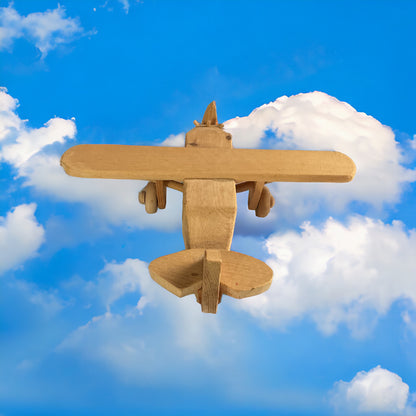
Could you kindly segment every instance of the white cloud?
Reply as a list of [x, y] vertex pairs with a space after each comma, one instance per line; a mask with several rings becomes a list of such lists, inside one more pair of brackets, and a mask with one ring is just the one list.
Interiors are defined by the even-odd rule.
[[147, 264], [137, 259], [127, 259], [122, 264], [112, 263], [108, 263], [100, 272], [96, 281], [88, 283], [88, 290], [98, 295], [106, 307], [107, 312], [111, 312], [111, 305], [128, 293], [144, 294], [148, 297], [151, 302], [154, 298], [153, 287], [154, 285], [148, 273]]
[[19, 173], [25, 180], [25, 184], [34, 187], [37, 191], [61, 200], [74, 203], [78, 202], [87, 204], [94, 216], [98, 215], [107, 222], [118, 225], [123, 224], [133, 227], [143, 228], [148, 227], [170, 230], [177, 228], [180, 224], [181, 218], [181, 206], [182, 198], [179, 192], [168, 190], [167, 199], [167, 208], [152, 215], [146, 213], [144, 207], [138, 203], [138, 192], [145, 186], [146, 182], [129, 180], [91, 179], [71, 177], [66, 174], [60, 165], [60, 155], [54, 154], [45, 154], [41, 152], [33, 157], [19, 169]]
[[104, 220], [114, 224], [125, 224], [138, 227], [151, 227], [167, 229], [173, 229], [179, 227], [181, 215], [181, 195], [175, 191], [168, 190], [168, 207], [154, 215], [146, 214], [144, 207], [138, 203], [138, 192], [146, 183], [142, 181], [93, 179], [77, 178], [66, 175], [60, 164], [61, 152], [51, 149], [50, 144], [64, 143], [75, 138], [76, 128], [74, 120], [67, 120], [56, 117], [50, 120], [42, 127], [37, 129], [28, 127], [26, 121], [20, 119], [16, 113], [18, 101], [9, 95], [3, 87], [0, 91], [0, 158], [17, 168], [19, 176], [24, 179], [25, 185], [34, 187], [37, 191], [64, 201], [86, 203], [93, 214], [101, 216]]
[[413, 134], [413, 137], [410, 141], [410, 147], [414, 150], [416, 150], [416, 133], [414, 136]]
[[180, 147], [184, 147], [185, 145], [185, 133], [180, 133], [176, 135], [172, 134], [167, 137], [161, 144], [161, 146]]
[[26, 16], [22, 16], [14, 9], [12, 3], [7, 7], [0, 7], [0, 50], [10, 49], [16, 39], [24, 37], [30, 42], [34, 44], [44, 57], [52, 50], [56, 48], [61, 44], [72, 42], [77, 37], [83, 34], [84, 30], [81, 25], [78, 18], [66, 17], [65, 9], [58, 5], [57, 9], [40, 12], [31, 13]]
[[0, 50], [2, 49], [9, 48], [15, 39], [23, 36], [21, 25], [21, 17], [15, 9], [10, 5], [7, 7], [0, 7]]
[[44, 313], [48, 317], [55, 315], [64, 308], [65, 302], [61, 299], [60, 299], [55, 290], [42, 290], [33, 283], [22, 280], [13, 279], [9, 279], [7, 283], [8, 287], [8, 290], [14, 298], [32, 305], [35, 309]]
[[[62, 143], [69, 139], [74, 138], [76, 131], [75, 123], [71, 120], [66, 120], [56, 117], [47, 122], [44, 127], [37, 129], [33, 129], [27, 128], [21, 119], [19, 125], [12, 125], [10, 121], [1, 127], [0, 136], [1, 147], [0, 154], [0, 158], [17, 167], [21, 166], [42, 149], [47, 146], [54, 143]], [[15, 114], [11, 114], [10, 120], [14, 122]], [[7, 113], [1, 115], [6, 119]], [[0, 94], [4, 94], [4, 91], [0, 91]]]
[[0, 141], [4, 141], [8, 137], [15, 131], [21, 128], [23, 122], [18, 116], [15, 112], [18, 105], [18, 100], [15, 99], [8, 94], [7, 93], [7, 89], [0, 87]]
[[34, 215], [36, 208], [36, 204], [25, 204], [17, 206], [4, 217], [0, 217], [0, 274], [12, 268], [19, 266], [25, 261], [35, 255], [43, 241], [44, 235], [44, 229], [37, 221]]
[[338, 381], [331, 392], [331, 403], [339, 414], [375, 414], [416, 415], [416, 410], [409, 404], [409, 386], [396, 374], [378, 366], [368, 371], [359, 371], [350, 382]]
[[377, 317], [387, 313], [393, 303], [400, 300], [406, 300], [411, 305], [416, 305], [416, 282], [414, 278], [416, 267], [416, 230], [406, 231], [402, 223], [394, 221], [391, 225], [365, 217], [352, 217], [346, 226], [330, 217], [320, 229], [308, 223], [303, 224], [301, 233], [290, 231], [272, 235], [265, 241], [270, 257], [267, 262], [274, 270], [274, 279], [270, 290], [259, 296], [240, 301], [238, 305], [269, 325], [283, 327], [295, 319], [309, 318], [313, 320], [321, 331], [327, 334], [333, 333], [341, 323], [347, 325], [355, 336], [365, 336], [377, 321]]
[[[118, 4], [121, 5], [126, 15], [129, 13], [132, 2], [131, 0], [117, 0]], [[105, 9], [109, 11], [114, 11], [113, 5], [114, 1], [106, 0], [103, 4], [98, 7], [100, 7]], [[134, 0], [133, 4], [141, 3], [141, 0]], [[96, 8], [93, 8], [94, 11], [96, 11]]]
[[404, 186], [408, 183], [416, 180], [416, 172], [404, 167], [402, 151], [390, 127], [383, 125], [372, 117], [356, 110], [348, 104], [326, 94], [318, 91], [310, 93], [279, 97], [276, 101], [261, 106], [245, 117], [231, 119], [225, 123], [225, 129], [233, 134], [234, 147], [262, 147], [266, 146], [283, 149], [322, 150], [335, 150], [343, 152], [353, 159], [357, 167], [356, 178], [349, 184], [305, 184], [283, 183], [276, 184], [274, 192], [277, 198], [277, 215], [287, 220], [294, 217], [306, 219], [311, 213], [327, 208], [343, 210], [351, 201], [360, 201], [379, 209], [386, 203], [398, 202]]
[[402, 319], [406, 326], [406, 329], [411, 331], [410, 332], [414, 335], [416, 335], [416, 305], [409, 304], [407, 309], [403, 310], [401, 314]]
[[183, 348], [188, 349], [198, 355], [206, 353], [212, 345], [212, 341], [208, 340], [211, 332], [216, 330], [218, 323], [200, 312], [200, 306], [196, 301], [194, 296], [190, 296], [180, 299], [168, 292], [153, 281], [149, 274], [147, 264], [138, 259], [127, 259], [122, 263], [108, 263], [99, 274], [96, 281], [88, 284], [86, 288], [89, 292], [96, 293], [105, 305], [107, 312], [111, 314], [111, 306], [128, 293], [136, 293], [139, 297], [135, 309], [127, 310], [127, 316], [133, 317], [137, 314], [141, 315], [146, 308], [157, 306], [161, 313], [168, 318], [169, 323], [174, 331], [177, 343]]
[[[215, 315], [202, 314], [193, 296], [180, 299], [163, 289], [150, 278], [147, 268], [147, 264], [137, 259], [128, 259], [121, 263], [108, 263], [93, 282], [81, 283], [81, 291], [84, 295], [78, 294], [78, 298], [87, 295], [95, 304], [98, 298], [107, 311], [97, 315], [68, 335], [58, 348], [59, 353], [71, 352], [91, 360], [96, 360], [105, 364], [121, 377], [136, 383], [160, 382], [161, 376], [165, 381], [167, 374], [172, 374], [171, 380], [182, 383], [192, 383], [196, 374], [187, 374], [186, 368], [190, 365], [195, 366], [198, 362], [203, 366], [208, 362], [214, 365], [227, 365], [217, 350], [217, 342], [221, 336], [224, 320], [217, 320]], [[114, 312], [120, 298], [137, 295], [137, 306], [127, 308], [125, 303], [121, 312]], [[233, 329], [228, 329], [226, 337], [221, 340], [222, 347], [233, 342]], [[238, 355], [238, 346], [235, 344], [235, 354]], [[181, 376], [173, 375], [181, 372]]]
[[54, 143], [62, 143], [69, 139], [74, 139], [76, 132], [76, 127], [73, 120], [67, 120], [56, 117], [48, 121], [45, 126], [38, 129], [33, 129], [28, 127], [25, 120], [21, 120], [16, 113], [19, 102], [7, 93], [7, 89], [0, 87], [0, 159], [9, 163], [17, 167], [24, 165], [32, 156], [47, 146]]
[[129, 0], [119, 0], [119, 2], [122, 6], [126, 14], [128, 14], [130, 7], [130, 5]]

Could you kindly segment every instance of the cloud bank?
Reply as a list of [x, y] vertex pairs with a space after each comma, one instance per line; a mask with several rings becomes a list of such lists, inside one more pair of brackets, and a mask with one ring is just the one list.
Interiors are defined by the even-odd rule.
[[416, 282], [414, 278], [416, 267], [416, 230], [407, 231], [402, 223], [398, 221], [388, 224], [370, 218], [354, 216], [345, 224], [330, 218], [320, 227], [313, 226], [309, 223], [303, 223], [300, 232], [291, 231], [273, 234], [266, 240], [265, 245], [270, 257], [267, 262], [274, 272], [274, 280], [269, 291], [259, 296], [240, 301], [239, 305], [251, 314], [267, 324], [281, 328], [298, 319], [307, 318], [312, 319], [324, 334], [333, 334], [340, 324], [346, 325], [356, 337], [365, 336], [377, 321], [378, 317], [387, 313], [394, 302], [405, 300], [411, 305], [416, 306]]

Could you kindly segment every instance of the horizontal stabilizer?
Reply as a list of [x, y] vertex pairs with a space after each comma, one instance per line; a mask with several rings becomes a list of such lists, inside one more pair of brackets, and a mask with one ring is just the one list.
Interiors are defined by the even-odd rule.
[[220, 272], [220, 295], [223, 294], [239, 299], [259, 294], [267, 290], [271, 285], [273, 274], [272, 270], [262, 261], [247, 255], [233, 251], [223, 250], [189, 249], [161, 257], [152, 261], [149, 266], [150, 275], [157, 283], [177, 296], [182, 297], [190, 294], [194, 294], [198, 297], [198, 292], [202, 287], [204, 259], [207, 251], [215, 251], [219, 254], [218, 258], [221, 263]]

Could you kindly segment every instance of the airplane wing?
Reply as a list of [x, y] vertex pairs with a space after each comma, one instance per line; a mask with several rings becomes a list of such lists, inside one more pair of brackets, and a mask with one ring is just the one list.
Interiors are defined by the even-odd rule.
[[61, 158], [61, 164], [67, 174], [78, 177], [95, 178], [132, 179], [153, 181], [160, 180], [173, 180], [181, 182], [185, 179], [232, 179], [238, 182], [249, 181], [280, 182], [348, 182], [352, 180], [356, 171], [355, 163], [343, 153], [332, 151], [270, 150], [262, 149], [241, 149], [141, 146], [127, 145], [85, 144], [75, 146], [67, 150]]

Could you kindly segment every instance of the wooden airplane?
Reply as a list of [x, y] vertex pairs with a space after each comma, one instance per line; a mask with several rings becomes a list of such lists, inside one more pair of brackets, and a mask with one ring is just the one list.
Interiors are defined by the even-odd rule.
[[298, 182], [348, 182], [353, 179], [356, 169], [354, 162], [346, 155], [333, 151], [318, 151], [233, 149], [231, 135], [223, 130], [223, 124], [218, 124], [215, 101], [208, 106], [201, 123], [194, 121], [195, 127], [187, 133], [184, 148], [123, 145], [78, 145], [66, 150], [61, 159], [61, 164], [67, 174], [78, 177], [147, 180], [149, 184], [138, 194], [139, 202], [145, 205], [146, 213], [153, 213], [166, 207], [166, 187], [183, 192], [183, 234], [186, 250], [154, 259], [148, 267], [152, 278], [167, 290], [180, 297], [195, 294], [203, 312], [216, 313], [218, 304], [223, 294], [239, 299], [259, 294], [267, 290], [271, 285], [273, 272], [264, 262], [249, 256], [230, 250], [234, 230], [237, 208], [236, 193], [248, 190], [248, 208], [254, 211], [259, 218], [267, 216], [274, 204], [274, 200], [265, 184], [273, 181]]

